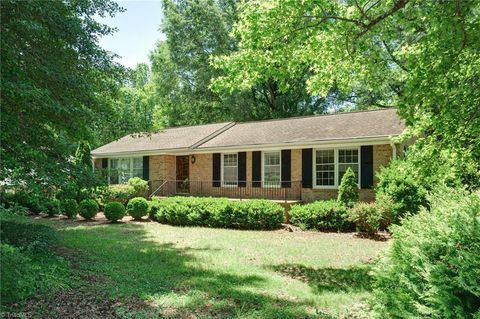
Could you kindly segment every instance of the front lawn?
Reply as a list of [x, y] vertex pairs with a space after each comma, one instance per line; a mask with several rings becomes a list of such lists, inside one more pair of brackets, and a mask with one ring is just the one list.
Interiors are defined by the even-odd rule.
[[112, 224], [94, 224], [86, 222], [61, 220], [47, 222], [59, 231], [63, 252], [71, 261], [73, 272], [78, 278], [78, 283], [68, 291], [30, 301], [27, 311], [47, 314], [51, 317], [66, 316], [76, 312], [92, 317], [159, 318], [310, 318], [325, 313], [336, 315], [343, 312], [362, 301], [369, 295], [370, 285], [368, 263], [389, 243], [356, 238], [351, 234], [274, 231], [243, 231], [222, 229], [179, 227], [162, 225], [155, 222], [144, 222]]

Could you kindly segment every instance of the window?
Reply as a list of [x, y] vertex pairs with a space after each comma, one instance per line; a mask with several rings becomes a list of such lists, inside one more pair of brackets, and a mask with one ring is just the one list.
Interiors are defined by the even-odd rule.
[[143, 157], [135, 157], [133, 158], [115, 158], [109, 159], [109, 180], [110, 184], [126, 184], [130, 178], [135, 177], [143, 177]]
[[222, 178], [224, 187], [225, 186], [237, 186], [238, 180], [238, 154], [236, 153], [232, 153], [230, 154], [223, 154], [223, 174]]
[[316, 167], [315, 178], [316, 176], [316, 186], [335, 186], [335, 154], [333, 149], [331, 150], [319, 150], [315, 152], [316, 159], [315, 163]]
[[349, 166], [359, 178], [359, 148], [353, 148], [351, 149], [334, 149], [316, 150], [314, 153], [314, 186], [322, 188], [335, 188], [339, 186], [342, 178]]
[[280, 187], [281, 177], [281, 156], [279, 150], [274, 152], [263, 152], [263, 187]]
[[141, 157], [135, 157], [137, 158], [133, 158], [132, 172], [132, 176], [135, 177], [143, 177], [143, 158]]
[[339, 150], [338, 151], [338, 185], [340, 185], [341, 180], [347, 169], [349, 167], [351, 168], [357, 177], [358, 177], [359, 164], [358, 155], [358, 149], [341, 149]]

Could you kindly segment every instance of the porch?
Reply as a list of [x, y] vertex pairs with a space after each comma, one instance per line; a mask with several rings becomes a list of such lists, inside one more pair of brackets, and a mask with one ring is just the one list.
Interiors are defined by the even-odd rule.
[[149, 197], [156, 196], [160, 197], [179, 196], [198, 196], [221, 197], [226, 197], [232, 200], [253, 199], [267, 199], [281, 203], [290, 204], [296, 203], [301, 201], [301, 192], [302, 188], [301, 181], [293, 181], [273, 183], [269, 185], [259, 181], [230, 181], [227, 183], [220, 181], [191, 181], [187, 179], [183, 180], [149, 180], [150, 192]]

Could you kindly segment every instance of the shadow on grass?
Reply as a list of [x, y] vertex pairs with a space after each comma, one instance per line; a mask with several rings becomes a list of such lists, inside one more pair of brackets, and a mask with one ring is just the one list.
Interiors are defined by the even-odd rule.
[[[111, 315], [114, 307], [118, 317], [119, 311], [137, 318], [161, 317], [166, 318], [224, 318], [244, 316], [259, 318], [317, 318], [307, 311], [310, 305], [300, 302], [294, 302], [283, 298], [252, 291], [252, 288], [261, 287], [267, 279], [256, 275], [241, 275], [212, 270], [202, 265], [193, 254], [194, 251], [211, 249], [207, 248], [196, 249], [175, 247], [173, 243], [159, 243], [151, 240], [142, 225], [128, 224], [119, 224], [88, 226], [77, 223], [63, 223], [56, 226], [66, 246], [75, 249], [74, 262], [78, 268], [78, 274], [85, 282], [80, 284], [79, 291], [93, 289], [98, 298], [105, 304], [107, 299], [117, 301], [107, 304], [109, 311], [91, 314], [90, 317]], [[104, 279], [88, 283], [90, 276], [100, 276]], [[69, 318], [67, 314], [62, 314], [63, 318]]]
[[348, 292], [371, 291], [371, 277], [369, 274], [370, 268], [368, 265], [362, 266], [356, 266], [348, 268], [315, 268], [309, 267], [299, 264], [286, 264], [282, 265], [272, 266], [271, 269], [283, 275], [306, 282], [313, 288], [316, 293], [321, 293], [326, 291], [337, 292]]

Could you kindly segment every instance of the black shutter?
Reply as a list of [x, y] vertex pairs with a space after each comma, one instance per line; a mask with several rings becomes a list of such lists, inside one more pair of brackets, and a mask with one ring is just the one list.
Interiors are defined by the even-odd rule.
[[311, 149], [302, 149], [302, 187], [305, 188], [312, 188], [312, 171], [313, 149], [309, 148]]
[[291, 186], [291, 150], [282, 150], [281, 153], [281, 181], [282, 179], [281, 186], [283, 188], [290, 188]]
[[239, 152], [238, 155], [238, 186], [241, 187], [246, 187], [246, 152]]
[[143, 180], [148, 181], [149, 181], [149, 156], [143, 156]]
[[102, 165], [101, 176], [107, 180], [108, 183], [108, 158], [102, 158]]
[[261, 151], [256, 151], [252, 152], [252, 186], [255, 187], [261, 187]]
[[221, 154], [219, 153], [214, 153], [213, 156], [212, 164], [213, 168], [212, 177], [212, 186], [215, 187], [220, 187], [221, 183]]
[[373, 186], [373, 147], [372, 145], [368, 145], [366, 146], [361, 146], [361, 188], [372, 188]]
[[108, 167], [108, 158], [103, 158], [102, 161], [102, 169], [106, 170]]

